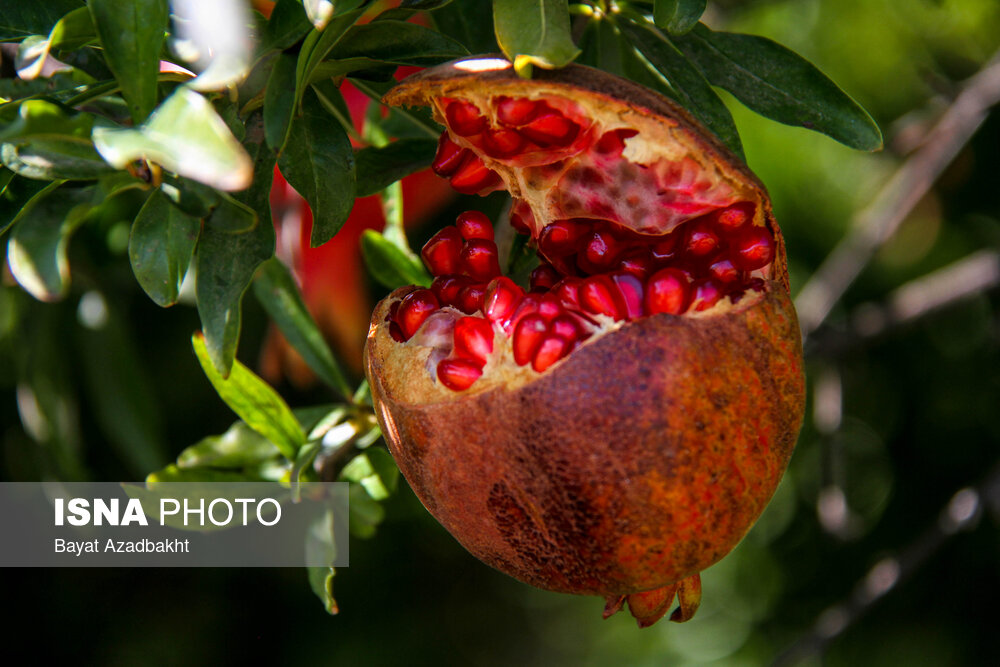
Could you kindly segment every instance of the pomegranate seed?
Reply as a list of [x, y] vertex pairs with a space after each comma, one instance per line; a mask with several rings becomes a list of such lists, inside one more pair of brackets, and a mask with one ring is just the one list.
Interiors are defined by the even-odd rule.
[[418, 289], [404, 296], [397, 314], [397, 321], [405, 340], [409, 340], [431, 314], [439, 308], [439, 302], [433, 292], [428, 289]]
[[515, 328], [512, 338], [513, 357], [516, 363], [523, 366], [532, 360], [546, 333], [547, 327], [545, 320], [538, 314], [529, 314], [520, 319]]
[[762, 226], [752, 226], [743, 230], [733, 237], [731, 244], [731, 257], [734, 264], [739, 268], [745, 271], [750, 271], [764, 267], [772, 261], [774, 256], [774, 240], [769, 230]]
[[538, 306], [538, 311], [547, 321], [551, 321], [555, 318], [563, 313], [563, 309], [556, 296], [552, 294], [548, 293], [542, 296]]
[[447, 177], [453, 174], [458, 168], [462, 161], [469, 153], [468, 149], [461, 147], [450, 139], [447, 132], [443, 132], [439, 140], [438, 148], [432, 164], [432, 169], [438, 176]]
[[541, 109], [547, 108], [544, 102], [522, 98], [499, 97], [497, 102], [496, 111], [499, 122], [508, 126], [518, 127], [527, 123], [534, 119]]
[[567, 118], [557, 111], [552, 110], [541, 114], [536, 118], [522, 127], [518, 130], [522, 135], [542, 148], [555, 147], [565, 147], [571, 144], [576, 138], [580, 130], [579, 125]]
[[399, 325], [394, 321], [389, 323], [389, 331], [390, 335], [395, 341], [400, 342], [405, 342], [405, 338]]
[[483, 136], [483, 151], [491, 157], [500, 159], [508, 158], [521, 152], [527, 143], [524, 137], [515, 130], [507, 129], [487, 130]]
[[513, 314], [524, 294], [524, 290], [507, 277], [498, 277], [490, 282], [487, 287], [484, 299], [483, 311], [487, 319], [492, 322], [502, 322]]
[[688, 224], [687, 233], [685, 237], [684, 248], [685, 253], [697, 257], [704, 257], [713, 253], [719, 247], [719, 238], [708, 220], [703, 217]]
[[461, 391], [470, 387], [482, 374], [481, 368], [469, 361], [462, 359], [444, 359], [437, 365], [437, 375], [442, 384], [455, 391]]
[[443, 275], [435, 278], [431, 285], [431, 290], [434, 292], [442, 306], [455, 306], [460, 290], [469, 284], [469, 279], [463, 276], [453, 275]]
[[691, 292], [692, 296], [690, 305], [690, 309], [696, 311], [703, 311], [715, 305], [722, 296], [723, 292], [721, 287], [714, 279], [704, 279], [695, 282], [691, 287]]
[[558, 220], [544, 227], [538, 239], [539, 249], [548, 257], [561, 257], [579, 251], [583, 239], [590, 229], [590, 223], [584, 221]]
[[724, 234], [730, 234], [740, 229], [749, 221], [753, 218], [755, 206], [752, 202], [741, 202], [715, 212], [711, 216], [717, 228]]
[[607, 268], [614, 263], [623, 250], [622, 244], [607, 230], [600, 229], [591, 233], [582, 254], [588, 263], [596, 267]]
[[574, 310], [580, 310], [580, 298], [579, 291], [583, 281], [581, 279], [573, 277], [569, 277], [562, 280], [554, 286], [551, 291], [559, 300], [564, 307]]
[[625, 139], [638, 134], [635, 130], [620, 129], [604, 133], [594, 145], [594, 151], [599, 154], [610, 157], [616, 157], [621, 155], [625, 147]]
[[624, 319], [624, 307], [619, 301], [609, 279], [603, 275], [589, 277], [584, 280], [580, 288], [580, 303], [585, 311], [596, 314], [603, 314], [616, 320]]
[[740, 275], [739, 271], [727, 256], [723, 255], [716, 258], [709, 264], [708, 269], [710, 276], [719, 282], [728, 285], [735, 282], [739, 279]]
[[480, 317], [462, 317], [456, 321], [454, 331], [455, 353], [461, 357], [477, 362], [480, 366], [484, 365], [493, 350], [494, 336], [492, 325], [486, 320]]
[[687, 303], [689, 279], [683, 271], [673, 268], [665, 268], [654, 274], [647, 283], [646, 288], [645, 302], [647, 311], [651, 314], [665, 313], [670, 314], [679, 314], [685, 310]]
[[532, 271], [529, 277], [529, 283], [532, 291], [548, 291], [560, 280], [561, 276], [550, 264], [542, 263]]
[[549, 333], [556, 335], [570, 342], [572, 342], [580, 338], [580, 329], [573, 317], [567, 314], [562, 314], [555, 318], [549, 325]]
[[454, 226], [447, 226], [437, 232], [422, 248], [421, 255], [426, 266], [433, 276], [438, 276], [459, 273], [459, 260], [462, 249], [462, 237]]
[[498, 258], [498, 250], [496, 245], [493, 241], [480, 238], [476, 238], [466, 241], [460, 252], [461, 268], [471, 277], [477, 280], [488, 281], [501, 274]]
[[654, 262], [660, 264], [671, 261], [677, 257], [678, 242], [680, 237], [680, 232], [674, 231], [655, 244], [651, 246], [650, 250]]
[[474, 238], [485, 239], [490, 241], [494, 241], [494, 232], [492, 223], [486, 215], [478, 211], [470, 210], [459, 214], [456, 222], [456, 226], [462, 238], [469, 240]]
[[480, 133], [485, 129], [487, 122], [486, 117], [482, 115], [477, 106], [467, 101], [457, 100], [449, 103], [445, 109], [445, 114], [449, 128], [458, 136], [467, 137]]
[[464, 159], [451, 177], [451, 184], [454, 189], [463, 194], [476, 194], [488, 188], [494, 187], [500, 183], [499, 176], [485, 165], [479, 157], [469, 150]]
[[640, 248], [629, 252], [624, 258], [620, 260], [618, 267], [620, 270], [635, 276], [644, 281], [653, 269], [653, 258], [651, 252], [648, 248]]
[[644, 299], [644, 292], [643, 285], [640, 279], [628, 273], [620, 272], [611, 275], [611, 279], [618, 291], [620, 296], [620, 300], [624, 307], [626, 319], [635, 319], [641, 317], [644, 313], [643, 303]]
[[460, 310], [468, 314], [474, 313], [482, 309], [485, 292], [485, 287], [481, 284], [472, 284], [464, 287], [459, 291], [454, 305]]
[[570, 347], [570, 343], [566, 340], [558, 336], [552, 335], [548, 335], [542, 339], [534, 356], [532, 363], [532, 368], [539, 373], [545, 370], [557, 361], [566, 355]]
[[[506, 324], [505, 328], [509, 330], [515, 329], [520, 320], [529, 315], [538, 315], [541, 303], [541, 296], [536, 293], [529, 293], [522, 298]], [[547, 322], [549, 318], [542, 317]]]

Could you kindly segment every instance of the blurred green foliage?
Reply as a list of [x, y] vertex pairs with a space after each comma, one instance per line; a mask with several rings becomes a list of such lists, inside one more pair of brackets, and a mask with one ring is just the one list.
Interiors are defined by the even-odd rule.
[[[1000, 254], [1000, 207], [995, 196], [1000, 171], [1000, 116], [994, 112], [844, 296], [808, 346], [809, 412], [789, 473], [762, 519], [733, 554], [703, 574], [704, 602], [697, 616], [684, 626], [662, 623], [640, 632], [626, 615], [600, 620], [601, 601], [540, 592], [490, 570], [465, 553], [423, 509], [404, 484], [389, 497], [396, 481], [378, 448], [343, 470], [358, 490], [355, 535], [370, 536], [381, 519], [377, 539], [352, 541], [352, 565], [335, 577], [339, 615], [330, 619], [310, 593], [302, 571], [179, 570], [3, 572], [9, 597], [26, 605], [4, 628], [40, 656], [99, 664], [222, 664], [267, 659], [296, 664], [763, 665], [779, 660], [806, 665], [981, 665], [997, 658], [991, 619], [1000, 585], [1000, 498], [997, 468], [1000, 437], [1000, 302], [996, 283], [911, 322], [868, 335], [857, 324], [903, 285], [980, 252]], [[188, 342], [201, 321], [188, 292], [171, 310], [161, 310], [139, 289], [129, 264], [129, 226], [147, 194], [108, 182], [100, 185], [115, 194], [90, 210], [66, 247], [74, 278], [63, 301], [42, 304], [6, 279], [0, 289], [0, 479], [139, 479], [177, 458], [220, 443], [209, 434], [235, 433], [261, 447], [260, 435], [238, 426], [201, 371]], [[1000, 3], [992, 0], [718, 0], [701, 17], [712, 28], [766, 36], [808, 58], [869, 111], [884, 131], [886, 151], [862, 154], [815, 133], [769, 122], [720, 91], [737, 126], [748, 163], [767, 185], [788, 244], [793, 290], [800, 288], [941, 114], [966, 79], [987, 64], [1000, 46]], [[267, 324], [266, 314], [304, 323], [294, 297], [274, 274], [244, 303], [238, 359], [252, 368]], [[489, 2], [461, 0], [434, 10], [436, 24], [474, 52], [491, 38], [468, 14], [489, 9]], [[981, 492], [965, 529], [949, 533], [940, 515], [962, 489]], [[324, 404], [338, 397], [328, 388], [306, 391], [280, 386], [289, 405]], [[304, 341], [334, 384], [345, 382], [306, 322]], [[869, 607], [864, 583], [893, 582], [891, 565], [898, 557], [904, 576]], [[5, 206], [24, 198], [21, 181], [0, 199], [0, 229], [13, 218]], [[38, 20], [37, 34], [80, 3], [66, 1]], [[297, 135], [266, 113], [268, 143]], [[406, 259], [408, 251], [379, 236], [366, 249], [374, 255], [387, 243]], [[132, 110], [110, 101], [113, 113], [147, 113], [145, 100]], [[313, 431], [322, 415], [297, 416], [304, 431]], [[342, 202], [332, 202], [331, 230], [341, 223]], [[291, 45], [286, 35], [270, 34], [276, 49]], [[80, 61], [79, 69], [101, 76], [93, 62]], [[350, 420], [342, 410], [327, 428]], [[317, 455], [298, 439], [299, 455]], [[303, 89], [304, 74], [289, 85]]]

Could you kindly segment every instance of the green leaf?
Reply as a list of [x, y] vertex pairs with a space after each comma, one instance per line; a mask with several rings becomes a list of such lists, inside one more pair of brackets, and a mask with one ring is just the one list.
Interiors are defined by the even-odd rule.
[[385, 518], [385, 509], [366, 492], [360, 485], [352, 483], [349, 488], [349, 530], [352, 536], [362, 539], [369, 539], [375, 535], [377, 527]]
[[88, 4], [102, 45], [105, 59], [119, 85], [133, 120], [137, 124], [145, 120], [157, 105], [157, 76], [159, 72], [159, 58], [167, 27], [168, 9], [166, 0], [131, 0], [125, 3], [118, 0], [89, 0]]
[[64, 179], [92, 179], [111, 171], [108, 165], [95, 150], [90, 138], [94, 117], [86, 112], [70, 116], [62, 107], [45, 100], [27, 100], [20, 104], [17, 118], [0, 132], [0, 158], [5, 166], [24, 177], [47, 180]]
[[356, 152], [355, 156], [357, 179], [357, 189], [356, 196], [361, 197], [375, 194], [404, 177], [429, 166], [433, 160], [437, 144], [433, 139], [401, 139], [380, 148], [372, 147], [362, 149]]
[[4, 182], [4, 186], [0, 195], [0, 234], [4, 233], [25, 211], [30, 200], [46, 188], [51, 189], [58, 187], [59, 183], [54, 183], [33, 179], [29, 179], [16, 175], [11, 171], [5, 168], [0, 170]]
[[291, 345], [299, 352], [310, 367], [327, 385], [341, 392], [345, 398], [350, 398], [351, 390], [346, 378], [305, 305], [290, 273], [279, 260], [272, 258], [262, 265], [254, 282], [255, 295]]
[[281, 151], [287, 138], [295, 108], [295, 91], [296, 87], [295, 74], [297, 58], [293, 54], [281, 53], [276, 59], [266, 87], [263, 107], [265, 134], [268, 146], [277, 152]]
[[288, 460], [294, 460], [299, 448], [305, 441], [305, 436], [293, 413], [277, 392], [240, 362], [234, 361], [229, 377], [223, 377], [217, 370], [211, 359], [203, 336], [197, 333], [191, 338], [195, 352], [204, 372], [223, 401], [249, 426], [273, 443]]
[[354, 202], [355, 194], [355, 173], [354, 156], [349, 139], [341, 126], [333, 122], [313, 92], [308, 91], [302, 101], [302, 115], [294, 119], [284, 151], [279, 157], [280, 170], [291, 185], [309, 203], [313, 216], [311, 243], [314, 247], [323, 244], [335, 235], [346, 221]]
[[768, 39], [757, 36], [713, 31], [700, 24], [690, 34], [677, 39], [677, 44], [705, 73], [711, 83], [728, 90], [745, 105], [760, 114], [784, 124], [800, 126], [823, 133], [855, 149], [873, 151], [882, 148], [882, 135], [876, 123], [864, 109], [810, 63], [790, 50]]
[[435, 10], [451, 3], [454, 0], [402, 0], [400, 3], [400, 8], [425, 11]]
[[274, 50], [284, 50], [298, 42], [312, 28], [299, 0], [278, 0], [275, 5], [264, 31], [264, 40], [258, 50], [263, 53]]
[[630, 14], [616, 24], [625, 38], [629, 40], [658, 72], [663, 75], [677, 94], [677, 101], [708, 129], [716, 134], [734, 153], [745, 159], [736, 126], [728, 109], [701, 74], [682, 53], [651, 24], [640, 16]]
[[326, 63], [319, 70], [328, 65], [337, 66], [340, 60], [352, 60], [360, 61], [351, 69], [363, 69], [381, 63], [404, 65], [431, 65], [468, 55], [468, 50], [458, 42], [436, 31], [417, 24], [394, 20], [381, 20], [376, 22], [352, 26], [329, 52], [328, 59], [334, 62]]
[[666, 30], [672, 34], [683, 34], [691, 30], [698, 22], [706, 7], [707, 0], [655, 0], [653, 12], [654, 21], [657, 26]]
[[566, 0], [494, 0], [493, 11], [495, 30], [498, 42], [505, 55], [512, 61], [519, 74], [525, 75], [533, 64], [548, 69], [563, 67], [573, 61], [580, 52], [571, 39], [568, 6]]
[[55, 50], [75, 50], [94, 40], [97, 36], [96, 29], [90, 12], [87, 7], [80, 7], [63, 16], [53, 27], [49, 34], [50, 49]]
[[205, 220], [206, 227], [229, 234], [243, 234], [254, 229], [259, 222], [258, 215], [253, 209], [224, 193], [220, 193], [219, 203], [212, 211], [210, 216]]
[[237, 421], [221, 435], [209, 436], [183, 450], [176, 460], [177, 468], [184, 469], [212, 468], [221, 469], [242, 469], [255, 466], [275, 458], [280, 452], [272, 442], [242, 421]]
[[0, 3], [0, 41], [17, 41], [32, 35], [48, 34], [57, 21], [66, 14], [82, 6], [82, 0], [45, 0], [44, 2], [26, 1], [8, 1]]
[[348, 29], [359, 19], [363, 12], [359, 10], [355, 10], [333, 19], [321, 32], [314, 29], [306, 37], [300, 49], [296, 69], [296, 101], [301, 100], [308, 84], [313, 78], [313, 72]]
[[482, 19], [492, 14], [492, 0], [461, 0], [461, 2], [450, 2], [430, 13], [434, 24], [441, 33], [449, 36], [463, 44], [472, 53], [496, 53], [500, 51], [493, 26], [490, 21]]
[[329, 615], [336, 615], [339, 611], [339, 607], [333, 595], [333, 581], [335, 574], [335, 569], [332, 567], [308, 567], [307, 570], [309, 581], [311, 588], [323, 604], [324, 608]]
[[[182, 482], [192, 484], [188, 494], [194, 496], [198, 495], [198, 490], [193, 485], [197, 483], [206, 483], [213, 484], [221, 482], [228, 483], [277, 481], [273, 467], [263, 466], [259, 468], [247, 468], [241, 471], [207, 468], [182, 469], [172, 464], [146, 476], [146, 482], [151, 488], [161, 483], [173, 483]], [[179, 519], [167, 520], [167, 524], [177, 528], [184, 528]], [[207, 495], [210, 491], [205, 490], [203, 495]], [[210, 526], [208, 530], [216, 529]]]
[[204, 228], [196, 251], [196, 293], [198, 310], [210, 355], [215, 366], [223, 376], [227, 375], [234, 358], [240, 333], [242, 297], [259, 265], [274, 254], [275, 237], [269, 209], [269, 194], [273, 177], [273, 157], [263, 144], [263, 123], [259, 112], [248, 120], [248, 141], [244, 144], [254, 157], [255, 172], [252, 185], [248, 190], [235, 194], [234, 198], [258, 213], [259, 222], [249, 233], [232, 234], [209, 227]]
[[[306, 538], [305, 546], [307, 562], [333, 562], [336, 555], [336, 546], [334, 538], [334, 515], [329, 511], [322, 517], [318, 517], [311, 525]], [[324, 567], [312, 566], [307, 568], [309, 581], [311, 588], [323, 604], [327, 613], [333, 615], [338, 613], [339, 609], [333, 594], [333, 581], [336, 570], [332, 567]]]
[[357, 455], [342, 469], [340, 477], [344, 480], [360, 484], [373, 500], [383, 500], [389, 497], [396, 489], [399, 477], [399, 470], [391, 456], [386, 450], [373, 448]]
[[369, 272], [383, 286], [392, 289], [407, 285], [417, 285], [428, 287], [431, 282], [431, 277], [420, 263], [407, 255], [404, 251], [374, 230], [367, 230], [362, 235], [361, 244], [362, 254]]
[[63, 188], [56, 192], [60, 184], [54, 182], [31, 200], [26, 208], [16, 220], [8, 244], [8, 262], [11, 273], [20, 285], [35, 298], [44, 301], [55, 301], [65, 296], [69, 285], [69, 267], [67, 255], [67, 248], [70, 236], [82, 222], [91, 209], [92, 192], [90, 188]]
[[220, 193], [214, 189], [201, 183], [167, 172], [162, 174], [161, 191], [168, 199], [172, 205], [176, 206], [181, 212], [196, 218], [207, 218], [219, 204], [220, 198]]
[[161, 165], [166, 169], [221, 190], [242, 190], [250, 184], [254, 167], [248, 155], [212, 106], [204, 97], [185, 87], [180, 87], [164, 101], [139, 129], [98, 127], [93, 130], [94, 142], [100, 155], [116, 168], [122, 169], [135, 160], [144, 159]]
[[309, 20], [317, 31], [323, 31], [332, 19], [356, 9], [368, 0], [302, 0], [302, 5]]
[[201, 227], [199, 220], [186, 214], [172, 204], [164, 194], [158, 190], [152, 193], [136, 217], [131, 230], [129, 241], [129, 256], [132, 268], [138, 282], [149, 297], [159, 306], [167, 307], [176, 303], [181, 285], [187, 272], [199, 235]]

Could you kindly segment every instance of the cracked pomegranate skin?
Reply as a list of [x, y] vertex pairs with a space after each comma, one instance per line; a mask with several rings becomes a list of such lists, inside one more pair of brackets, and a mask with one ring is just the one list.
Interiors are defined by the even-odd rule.
[[[775, 260], [763, 289], [695, 316], [658, 314], [632, 320], [583, 342], [566, 357], [542, 373], [521, 372], [508, 382], [488, 381], [489, 365], [478, 389], [454, 392], [441, 387], [427, 371], [428, 349], [405, 349], [389, 333], [390, 306], [412, 288], [401, 288], [381, 302], [373, 314], [364, 361], [380, 426], [398, 466], [423, 504], [465, 548], [482, 561], [522, 581], [544, 589], [612, 598], [660, 588], [696, 574], [721, 559], [741, 540], [770, 500], [792, 453], [803, 415], [804, 387], [800, 333], [788, 290], [783, 244], [764, 190], [748, 170], [672, 103], [641, 88], [585, 67], [543, 73], [544, 82], [589, 105], [609, 96], [626, 100], [640, 113], [684, 130], [703, 158], [736, 175], [751, 190], [775, 239]], [[451, 95], [460, 86], [521, 85], [529, 93], [534, 82], [518, 82], [511, 72], [470, 74], [441, 67], [417, 77], [432, 86], [444, 81]]]

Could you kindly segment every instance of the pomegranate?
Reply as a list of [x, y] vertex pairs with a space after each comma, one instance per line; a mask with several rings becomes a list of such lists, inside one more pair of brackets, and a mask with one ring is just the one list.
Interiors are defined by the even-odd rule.
[[474, 59], [439, 66], [407, 78], [386, 96], [387, 104], [428, 105], [445, 128], [433, 168], [461, 192], [485, 194], [504, 187], [513, 199], [509, 223], [530, 238], [541, 262], [523, 287], [502, 274], [492, 226], [482, 213], [468, 212], [433, 236], [421, 254], [434, 279], [430, 288], [402, 287], [377, 305], [366, 343], [365, 364], [382, 430], [399, 467], [424, 505], [472, 554], [524, 582], [553, 591], [603, 596], [606, 617], [627, 606], [643, 628], [678, 604], [670, 619], [683, 622], [693, 615], [701, 598], [699, 573], [726, 555], [747, 532], [772, 496], [791, 454], [803, 415], [804, 389], [799, 328], [789, 296], [784, 246], [765, 189], [745, 166], [673, 103], [637, 85], [589, 68], [573, 66], [520, 80], [504, 60]]

